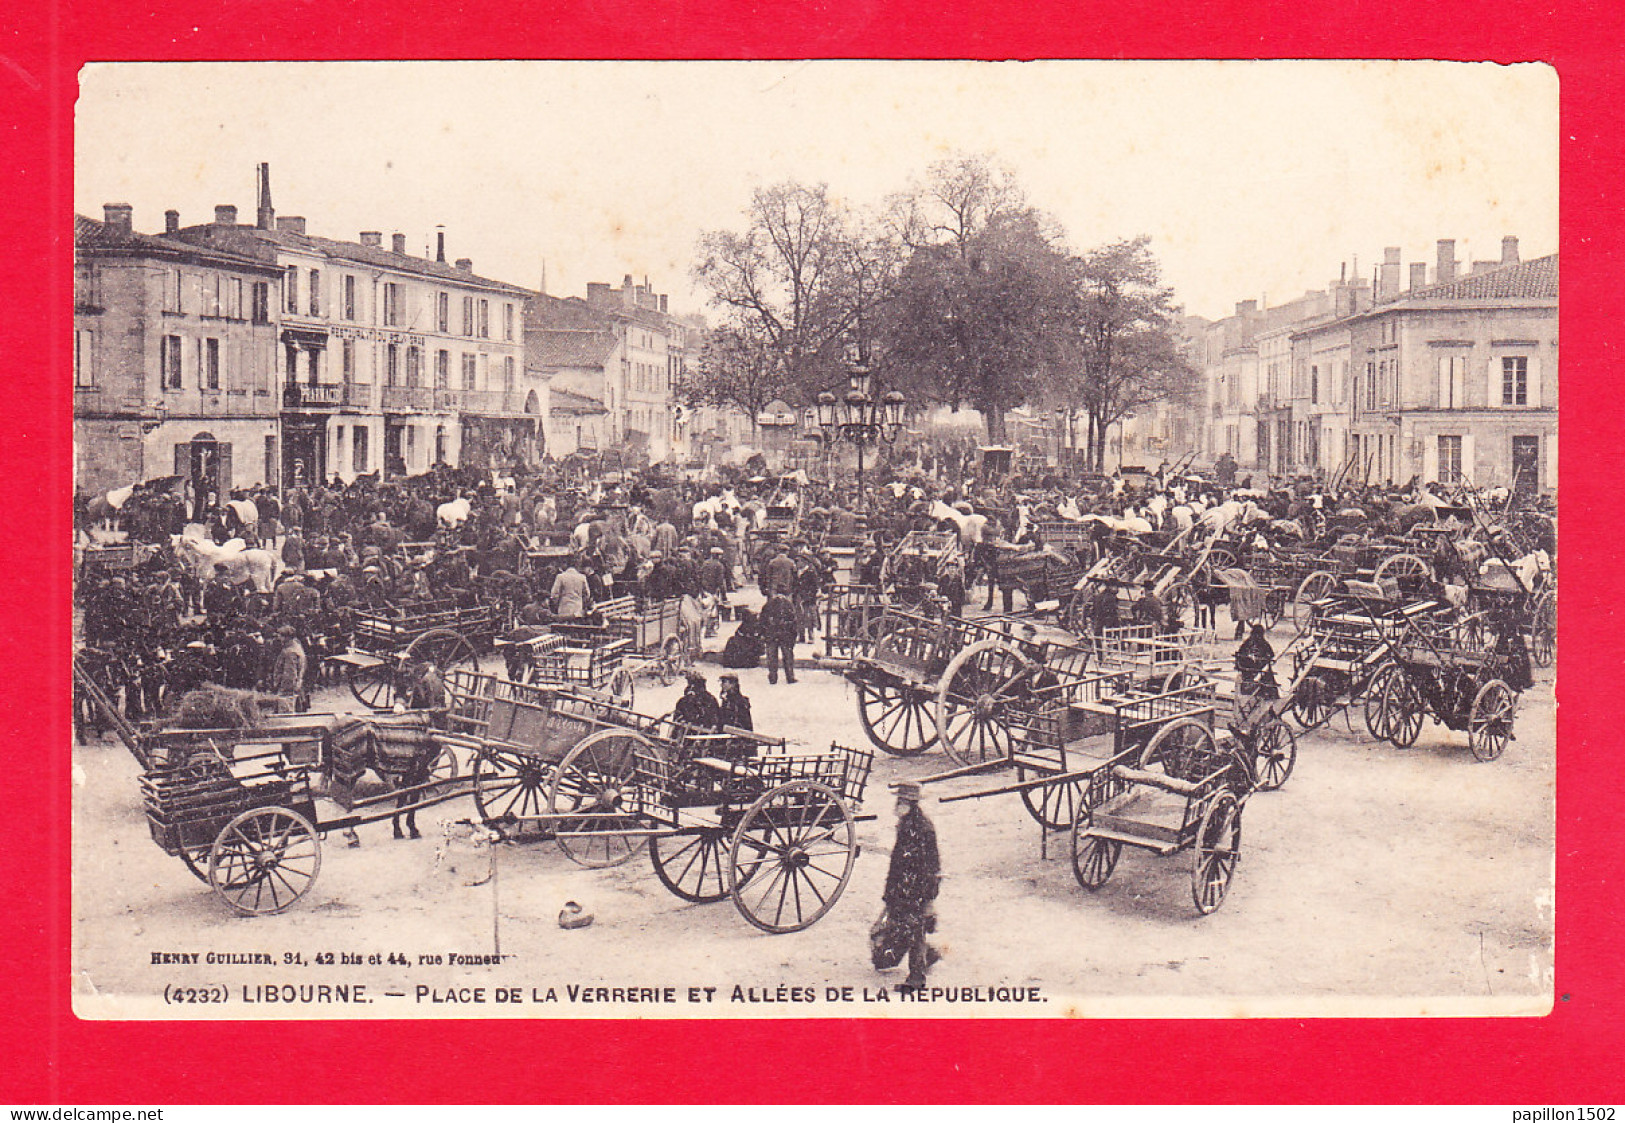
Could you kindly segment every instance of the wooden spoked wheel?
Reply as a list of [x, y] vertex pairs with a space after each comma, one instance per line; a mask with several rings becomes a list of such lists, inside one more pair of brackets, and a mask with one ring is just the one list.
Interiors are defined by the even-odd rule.
[[647, 841], [639, 815], [642, 793], [637, 783], [640, 755], [655, 760], [663, 755], [657, 745], [635, 730], [605, 729], [586, 737], [565, 756], [553, 777], [548, 794], [548, 812], [554, 819], [555, 840], [570, 859], [589, 868], [605, 868], [620, 865], [632, 859]]
[[1307, 731], [1318, 727], [1326, 722], [1331, 715], [1333, 707], [1333, 693], [1330, 683], [1319, 673], [1310, 673], [1299, 682], [1293, 692], [1290, 704], [1290, 711], [1300, 727]]
[[1263, 721], [1255, 731], [1253, 750], [1253, 767], [1256, 786], [1261, 790], [1277, 790], [1288, 780], [1294, 768], [1297, 754], [1296, 735], [1279, 717]]
[[835, 790], [815, 780], [797, 780], [771, 789], [749, 807], [736, 829], [729, 854], [730, 895], [742, 916], [755, 927], [772, 934], [803, 930], [821, 918], [834, 906], [850, 881], [858, 850], [854, 818]]
[[1177, 779], [1197, 779], [1191, 774], [1193, 757], [1210, 758], [1217, 745], [1212, 731], [1198, 719], [1187, 717], [1172, 722], [1160, 729], [1142, 751], [1139, 762], [1140, 769], [1161, 768], [1164, 773]]
[[346, 676], [346, 683], [357, 701], [372, 710], [386, 710], [392, 707], [396, 699], [397, 668], [394, 660], [388, 660], [372, 666], [351, 665]]
[[944, 749], [954, 761], [963, 767], [1009, 756], [1012, 747], [1015, 724], [1021, 718], [1020, 705], [1028, 691], [1033, 664], [1022, 652], [999, 640], [987, 640], [972, 645], [957, 654], [945, 670], [937, 691], [936, 727]]
[[478, 674], [480, 669], [478, 654], [472, 643], [461, 633], [451, 629], [437, 628], [420, 635], [408, 647], [403, 658], [403, 666], [408, 667], [416, 661], [431, 665], [443, 678], [449, 671], [458, 670]]
[[1530, 649], [1531, 661], [1537, 666], [1545, 668], [1553, 664], [1555, 656], [1556, 606], [1554, 597], [1548, 593], [1542, 595], [1536, 603], [1531, 626]]
[[1311, 573], [1300, 583], [1289, 606], [1292, 623], [1300, 633], [1307, 628], [1312, 618], [1315, 604], [1328, 596], [1335, 590], [1337, 582], [1336, 577], [1328, 571], [1320, 570]]
[[1122, 845], [1120, 841], [1088, 835], [1093, 819], [1091, 809], [1086, 805], [1080, 805], [1072, 822], [1071, 841], [1072, 867], [1078, 883], [1084, 888], [1092, 892], [1104, 886], [1111, 877], [1121, 853]]
[[[1021, 790], [1020, 795], [1024, 806], [1031, 817], [1047, 830], [1067, 830], [1075, 819], [1079, 800], [1084, 784], [1080, 782], [1048, 784], [1038, 788]], [[1019, 765], [1015, 774], [1018, 783], [1037, 778], [1037, 774]]]
[[928, 689], [907, 684], [882, 682], [875, 684], [859, 683], [857, 688], [860, 723], [873, 744], [889, 754], [904, 757], [917, 755], [930, 749], [939, 739], [931, 710], [931, 696]]
[[693, 833], [651, 837], [649, 841], [650, 858], [657, 878], [676, 896], [695, 903], [715, 903], [729, 896], [728, 866], [729, 832], [720, 827], [705, 827]]
[[1376, 567], [1372, 579], [1379, 582], [1385, 578], [1391, 578], [1402, 581], [1430, 577], [1432, 573], [1432, 567], [1424, 558], [1411, 553], [1397, 553], [1386, 558]]
[[208, 880], [214, 891], [234, 910], [245, 915], [264, 915], [280, 913], [302, 898], [317, 878], [321, 865], [321, 846], [312, 823], [297, 812], [282, 807], [261, 807], [246, 811], [231, 820], [216, 839], [209, 853]]
[[1199, 913], [1209, 915], [1222, 905], [1233, 879], [1240, 855], [1242, 808], [1235, 795], [1227, 788], [1219, 791], [1208, 804], [1199, 823], [1193, 853], [1191, 881], [1193, 902]]
[[1394, 714], [1387, 697], [1387, 686], [1390, 678], [1400, 673], [1397, 667], [1389, 664], [1379, 668], [1368, 681], [1364, 696], [1363, 709], [1364, 723], [1369, 734], [1379, 740], [1389, 740]]
[[[1381, 683], [1374, 683], [1367, 700], [1368, 730], [1381, 729], [1383, 737], [1397, 748], [1408, 748], [1416, 743], [1423, 721], [1425, 703], [1419, 689], [1402, 667], [1395, 665], [1382, 672]], [[1374, 724], [1371, 719], [1373, 696], [1379, 713]]]
[[1493, 679], [1482, 686], [1474, 697], [1469, 716], [1469, 744], [1474, 757], [1480, 761], [1492, 761], [1502, 755], [1507, 744], [1511, 740], [1517, 705], [1517, 697], [1506, 683], [1498, 679]]
[[674, 680], [686, 674], [690, 661], [687, 647], [680, 636], [673, 635], [666, 637], [662, 644], [660, 654], [655, 663], [655, 669], [662, 686], [668, 685]]
[[1266, 593], [1260, 619], [1266, 631], [1273, 629], [1283, 616], [1287, 603], [1287, 595], [1284, 589], [1271, 588]]
[[473, 769], [473, 795], [476, 806], [485, 822], [507, 821], [522, 824], [535, 821], [547, 811], [547, 792], [555, 774], [552, 763], [528, 754], [512, 750], [487, 747], [477, 756]]

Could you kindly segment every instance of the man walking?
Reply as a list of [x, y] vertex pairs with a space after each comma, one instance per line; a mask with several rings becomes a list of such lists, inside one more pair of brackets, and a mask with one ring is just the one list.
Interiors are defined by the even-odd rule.
[[921, 786], [918, 782], [904, 781], [890, 785], [896, 796], [897, 830], [883, 898], [893, 922], [903, 930], [908, 948], [908, 975], [901, 989], [912, 991], [924, 988], [927, 969], [940, 958], [940, 953], [927, 942], [927, 932], [935, 928], [934, 901], [939, 893], [940, 861], [934, 827], [921, 808]]
[[761, 633], [765, 645], [770, 684], [777, 684], [779, 667], [782, 661], [786, 683], [795, 684], [794, 647], [798, 637], [799, 625], [795, 604], [784, 592], [775, 592], [768, 599], [761, 612], [760, 621]]

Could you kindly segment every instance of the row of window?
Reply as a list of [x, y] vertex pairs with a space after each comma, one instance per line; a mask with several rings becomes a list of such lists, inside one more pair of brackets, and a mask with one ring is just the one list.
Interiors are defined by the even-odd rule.
[[[270, 323], [270, 282], [251, 282], [217, 273], [191, 273], [176, 269], [167, 271], [164, 278], [161, 306], [163, 312], [221, 318], [248, 319], [255, 323]], [[94, 267], [85, 267], [86, 301], [95, 301]]]
[[632, 384], [630, 390], [641, 392], [663, 393], [671, 388], [671, 372], [669, 362], [664, 370], [658, 364], [637, 362], [631, 364]]
[[[310, 316], [324, 315], [322, 270], [289, 265], [285, 270], [285, 310], [293, 315], [301, 312], [300, 287], [301, 273], [306, 274], [304, 310]], [[471, 338], [491, 339], [491, 303], [489, 299], [464, 296], [461, 302], [461, 334]], [[385, 282], [382, 293], [382, 322], [386, 327], [412, 327], [407, 286], [398, 282]], [[353, 322], [358, 320], [357, 280], [354, 274], [342, 274], [337, 313], [340, 319]], [[435, 292], [435, 331], [451, 334], [451, 298], [449, 292]], [[511, 302], [501, 305], [502, 337], [506, 342], [515, 339], [515, 307]]]
[[[424, 355], [421, 347], [387, 344], [384, 350], [384, 386], [416, 388], [425, 386]], [[293, 383], [301, 381], [301, 373], [312, 385], [322, 382], [322, 349], [308, 349], [290, 345], [286, 349], [286, 382]], [[475, 390], [488, 383], [488, 355], [463, 353], [460, 362], [460, 389]], [[355, 340], [342, 340], [339, 344], [340, 381], [347, 384], [357, 381]], [[449, 351], [442, 349], [435, 352], [433, 380], [433, 389], [452, 389]], [[502, 356], [502, 391], [513, 393], [516, 388], [517, 365], [514, 356]]]
[[[1400, 404], [1400, 367], [1398, 359], [1367, 362], [1363, 383], [1357, 378], [1353, 391], [1355, 406], [1369, 412]], [[1523, 407], [1532, 404], [1530, 385], [1530, 361], [1528, 356], [1501, 356], [1498, 385], [1493, 383], [1488, 392], [1488, 406]], [[1438, 408], [1447, 409], [1465, 408], [1469, 405], [1466, 391], [1467, 355], [1449, 354], [1438, 358], [1436, 402]]]
[[[178, 335], [160, 336], [160, 385], [163, 390], [180, 391], [188, 386], [187, 373], [192, 375], [191, 384], [200, 390], [216, 392], [233, 387], [232, 371], [256, 368], [255, 364], [242, 354], [243, 345], [240, 341], [234, 349], [229, 341], [214, 337], [186, 339]], [[88, 352], [94, 345], [93, 332], [81, 331], [76, 349], [76, 387], [95, 386], [94, 364]]]

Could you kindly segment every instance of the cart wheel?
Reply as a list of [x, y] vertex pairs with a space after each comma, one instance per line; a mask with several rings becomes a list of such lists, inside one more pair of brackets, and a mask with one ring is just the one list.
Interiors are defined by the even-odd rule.
[[1424, 715], [1424, 701], [1420, 691], [1402, 667], [1396, 665], [1384, 676], [1380, 706], [1386, 715], [1384, 729], [1391, 744], [1398, 748], [1408, 748], [1415, 744], [1420, 732]]
[[1253, 765], [1255, 782], [1260, 790], [1272, 791], [1280, 788], [1291, 775], [1296, 761], [1297, 749], [1296, 736], [1283, 720], [1276, 718], [1262, 723], [1255, 732]]
[[663, 686], [669, 685], [673, 680], [682, 677], [686, 672], [688, 663], [686, 649], [680, 637], [673, 635], [667, 637], [662, 643], [660, 655], [655, 663], [656, 674]]
[[461, 766], [455, 753], [449, 745], [442, 745], [428, 773], [424, 782], [434, 782], [438, 783], [454, 780], [459, 776]]
[[750, 806], [735, 831], [729, 856], [729, 891], [740, 914], [755, 927], [771, 933], [797, 932], [816, 922], [832, 908], [850, 880], [858, 851], [854, 819], [836, 791], [815, 780], [797, 780], [771, 789]]
[[725, 829], [705, 827], [695, 833], [650, 837], [649, 852], [656, 876], [675, 896], [697, 903], [713, 903], [729, 897], [726, 857], [730, 837]]
[[1328, 571], [1318, 570], [1305, 577], [1296, 590], [1290, 606], [1292, 622], [1299, 633], [1307, 628], [1312, 618], [1315, 604], [1328, 596], [1335, 590], [1337, 582], [1336, 577]]
[[1177, 631], [1186, 631], [1194, 628], [1198, 605], [1198, 599], [1195, 590], [1189, 582], [1181, 580], [1169, 587], [1164, 596], [1164, 602], [1167, 614], [1167, 626]]
[[1092, 636], [1090, 605], [1091, 601], [1090, 590], [1086, 588], [1073, 592], [1063, 606], [1060, 613], [1060, 622], [1063, 628], [1080, 637], [1088, 637]]
[[553, 778], [548, 797], [548, 812], [554, 816], [584, 816], [578, 819], [558, 819], [555, 823], [555, 838], [566, 855], [579, 864], [595, 869], [621, 865], [633, 858], [645, 843], [644, 790], [638, 786], [639, 757], [662, 759], [660, 748], [636, 730], [605, 729], [586, 737], [565, 756]]
[[215, 892], [234, 910], [245, 915], [264, 915], [282, 912], [301, 898], [315, 881], [321, 866], [320, 844], [313, 826], [304, 816], [282, 807], [261, 807], [246, 811], [232, 819], [217, 837], [209, 853], [208, 880]]
[[1473, 701], [1469, 718], [1469, 743], [1474, 756], [1480, 761], [1492, 761], [1500, 756], [1511, 738], [1518, 700], [1506, 682], [1494, 678], [1480, 688]]
[[[1020, 797], [1030, 816], [1047, 830], [1067, 830], [1072, 824], [1076, 815], [1083, 783], [1079, 781], [1044, 785], [1038, 788], [1021, 790]], [[1018, 765], [1015, 777], [1018, 783], [1039, 778], [1040, 775]]]
[[1432, 568], [1426, 560], [1412, 553], [1398, 553], [1385, 558], [1376, 568], [1373, 574], [1373, 581], [1380, 581], [1386, 577], [1401, 580], [1423, 578], [1432, 576]]
[[1537, 602], [1532, 617], [1530, 644], [1531, 661], [1537, 666], [1545, 668], [1553, 664], [1555, 656], [1556, 607], [1554, 598], [1544, 593]]
[[1363, 710], [1364, 721], [1369, 735], [1379, 740], [1389, 740], [1392, 729], [1394, 713], [1387, 689], [1389, 679], [1400, 672], [1391, 664], [1386, 664], [1378, 669], [1368, 681], [1364, 695]]
[[1266, 631], [1272, 630], [1281, 619], [1287, 606], [1287, 595], [1284, 589], [1272, 588], [1266, 593], [1260, 621], [1264, 626]]
[[1306, 731], [1319, 727], [1330, 717], [1332, 710], [1331, 686], [1318, 674], [1311, 673], [1301, 680], [1293, 692], [1290, 704], [1290, 711], [1300, 726]]
[[985, 640], [963, 649], [948, 664], [937, 691], [936, 725], [945, 751], [959, 765], [966, 766], [1008, 756], [1012, 748], [1014, 723], [1030, 682], [1033, 663], [1019, 651], [1000, 640]]
[[480, 670], [478, 655], [472, 643], [462, 634], [452, 629], [438, 628], [426, 632], [416, 638], [407, 648], [402, 661], [404, 666], [419, 661], [432, 665], [442, 677], [454, 670], [478, 674]]
[[623, 667], [616, 670], [612, 676], [609, 685], [610, 693], [617, 705], [627, 709], [633, 708], [635, 697], [635, 688], [632, 673]]
[[1092, 824], [1092, 810], [1086, 805], [1080, 805], [1072, 824], [1071, 841], [1072, 866], [1077, 881], [1084, 888], [1092, 892], [1104, 886], [1110, 878], [1121, 854], [1122, 843], [1116, 840], [1097, 837], [1086, 834]]
[[1233, 793], [1226, 787], [1220, 790], [1207, 805], [1197, 831], [1192, 870], [1192, 896], [1198, 912], [1206, 916], [1219, 908], [1228, 892], [1239, 859], [1241, 843], [1241, 806]]
[[554, 773], [550, 763], [532, 756], [508, 750], [485, 748], [476, 758], [473, 769], [473, 797], [483, 821], [511, 820], [520, 823], [536, 820], [546, 809], [544, 793]]
[[872, 743], [887, 753], [898, 756], [915, 756], [928, 750], [937, 742], [938, 734], [929, 710], [930, 694], [923, 689], [905, 684], [884, 683], [877, 685], [858, 683], [858, 706], [860, 722]]
[[1190, 775], [1192, 755], [1199, 754], [1201, 758], [1210, 759], [1216, 748], [1215, 738], [1211, 730], [1198, 719], [1188, 717], [1178, 719], [1161, 728], [1142, 751], [1138, 766], [1145, 770], [1160, 765], [1164, 773], [1177, 779], [1199, 779]]
[[386, 710], [391, 708], [395, 700], [397, 671], [395, 662], [388, 661], [372, 667], [351, 666], [346, 677], [347, 685], [358, 702], [372, 710]]

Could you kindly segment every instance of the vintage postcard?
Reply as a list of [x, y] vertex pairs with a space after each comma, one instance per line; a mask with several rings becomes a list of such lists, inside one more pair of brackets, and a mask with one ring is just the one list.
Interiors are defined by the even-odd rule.
[[816, 62], [104, 63], [84, 67], [74, 119], [74, 695], [71, 996], [80, 1019], [1539, 1017], [1554, 1006], [1559, 84], [1550, 66], [1435, 62]]

